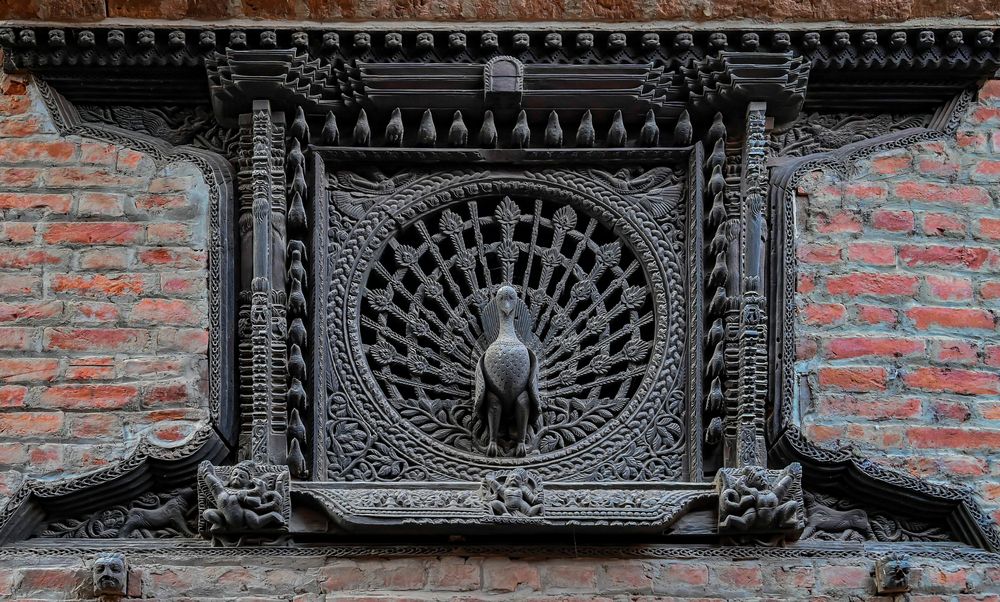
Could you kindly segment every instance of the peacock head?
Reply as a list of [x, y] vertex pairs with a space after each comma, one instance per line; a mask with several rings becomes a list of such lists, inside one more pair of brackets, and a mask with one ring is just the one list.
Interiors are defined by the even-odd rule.
[[517, 296], [515, 289], [509, 285], [505, 285], [500, 287], [496, 294], [496, 304], [502, 316], [511, 316], [516, 306]]

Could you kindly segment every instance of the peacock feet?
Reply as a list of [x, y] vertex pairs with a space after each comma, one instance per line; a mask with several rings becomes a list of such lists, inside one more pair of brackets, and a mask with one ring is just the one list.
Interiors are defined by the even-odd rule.
[[499, 450], [496, 442], [491, 441], [488, 445], [486, 451], [486, 455], [489, 457], [495, 457], [499, 456]]
[[527, 448], [526, 444], [522, 442], [522, 443], [517, 444], [514, 455], [517, 457], [525, 457], [527, 454]]

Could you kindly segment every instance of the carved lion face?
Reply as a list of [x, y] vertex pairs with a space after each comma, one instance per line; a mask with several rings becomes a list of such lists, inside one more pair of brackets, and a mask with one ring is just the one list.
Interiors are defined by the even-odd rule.
[[384, 44], [387, 49], [392, 50], [399, 50], [402, 46], [402, 33], [386, 33], [384, 39]]
[[137, 36], [137, 40], [140, 47], [148, 48], [153, 46], [155, 42], [155, 35], [153, 31], [149, 30], [141, 30]]
[[[660, 44], [660, 38], [658, 33], [647, 33], [642, 35], [641, 41], [642, 47], [646, 50], [650, 51], [659, 48]], [[679, 34], [680, 36], [689, 35], [691, 34]]]
[[36, 43], [36, 36], [34, 31], [29, 29], [25, 29], [20, 31], [20, 41], [22, 45], [29, 46], [34, 46]]
[[837, 32], [834, 36], [833, 42], [835, 47], [839, 49], [844, 49], [850, 46], [850, 36], [848, 32]]
[[742, 49], [746, 50], [755, 50], [759, 47], [760, 43], [759, 34], [750, 32], [752, 33], [744, 33], [741, 40]]
[[215, 47], [216, 43], [216, 35], [214, 31], [201, 31], [199, 37], [199, 45], [203, 48], [209, 49]]
[[890, 40], [891, 44], [896, 48], [900, 48], [906, 45], [907, 41], [907, 36], [906, 32], [901, 31], [897, 31], [892, 33]]
[[48, 33], [49, 44], [54, 47], [60, 47], [65, 46], [66, 39], [65, 38], [65, 32], [62, 30], [50, 30]]
[[482, 48], [489, 51], [496, 50], [499, 46], [499, 42], [497, 34], [492, 32], [486, 32], [481, 35], [480, 42]]
[[576, 46], [579, 50], [584, 51], [588, 50], [592, 48], [594, 44], [594, 37], [592, 33], [579, 33], [576, 37]]
[[867, 31], [862, 34], [861, 43], [863, 47], [868, 48], [873, 48], [878, 45], [877, 33], [872, 31]]
[[323, 48], [327, 50], [331, 50], [339, 47], [340, 43], [339, 34], [335, 32], [325, 32], [322, 37], [322, 44]]
[[725, 48], [728, 43], [728, 39], [727, 34], [719, 32], [714, 32], [709, 37], [709, 43], [713, 48], [717, 49], [721, 49]]
[[976, 42], [978, 46], [982, 48], [986, 48], [992, 46], [994, 41], [994, 36], [992, 31], [984, 30], [978, 33]]
[[781, 51], [787, 50], [791, 45], [791, 39], [789, 34], [784, 32], [778, 32], [773, 35], [772, 40], [772, 44], [775, 49]]
[[355, 34], [353, 39], [354, 47], [359, 50], [364, 50], [368, 49], [371, 45], [371, 37], [369, 33], [363, 32], [359, 32]]
[[810, 49], [815, 49], [820, 45], [821, 39], [819, 32], [807, 32], [803, 37], [803, 42], [806, 47]]
[[168, 35], [168, 44], [172, 49], [177, 50], [184, 47], [186, 42], [186, 34], [182, 31], [171, 31]]
[[675, 48], [681, 51], [685, 51], [689, 49], [693, 46], [693, 36], [689, 33], [680, 33], [675, 36], [673, 44]]
[[461, 32], [451, 32], [448, 37], [449, 48], [453, 50], [458, 51], [465, 49], [467, 42], [466, 34]]
[[120, 553], [101, 553], [95, 560], [92, 570], [95, 594], [99, 596], [123, 596], [126, 591], [127, 571], [125, 557]]
[[515, 49], [519, 51], [523, 51], [527, 49], [530, 45], [530, 39], [528, 33], [516, 33], [513, 37], [513, 45]]
[[242, 31], [234, 31], [230, 33], [229, 42], [229, 46], [233, 48], [244, 48], [247, 43], [247, 34]]
[[[107, 35], [107, 42], [109, 47], [113, 49], [123, 48], [125, 44], [125, 36], [123, 31], [115, 29], [116, 30], [110, 30]], [[90, 34], [90, 39], [93, 40], [93, 32], [84, 32], [82, 31], [78, 33], [78, 44], [83, 45], [83, 34], [86, 33]]]
[[277, 43], [277, 36], [275, 31], [264, 31], [260, 33], [260, 43], [261, 47], [266, 48], [274, 48]]
[[613, 33], [609, 35], [608, 42], [608, 48], [615, 50], [620, 49], [625, 47], [627, 43], [626, 35], [623, 33]]
[[291, 38], [292, 44], [297, 47], [302, 48], [308, 46], [308, 33], [299, 31], [292, 33]]
[[545, 45], [547, 49], [552, 50], [558, 50], [562, 45], [562, 37], [559, 33], [555, 32], [551, 32], [545, 35]]
[[416, 43], [418, 48], [425, 50], [431, 49], [434, 45], [433, 34], [426, 32], [422, 32], [417, 35]]
[[964, 35], [962, 31], [958, 30], [953, 30], [948, 33], [948, 39], [947, 43], [949, 47], [954, 48], [961, 46], [964, 42]]
[[935, 35], [933, 31], [928, 30], [924, 30], [919, 33], [918, 42], [918, 47], [923, 48], [928, 48], [934, 45], [935, 41]]

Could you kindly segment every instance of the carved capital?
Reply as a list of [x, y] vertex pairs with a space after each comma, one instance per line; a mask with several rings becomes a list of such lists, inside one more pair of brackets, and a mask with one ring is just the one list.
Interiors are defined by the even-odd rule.
[[739, 52], [723, 51], [714, 56], [707, 56], [685, 72], [690, 95], [689, 101], [696, 110], [709, 114], [717, 111], [740, 113], [750, 102], [767, 102], [769, 114], [780, 122], [790, 121], [798, 114], [804, 104], [811, 63], [802, 56], [793, 57], [790, 53]]
[[287, 466], [262, 465], [252, 461], [244, 461], [234, 466], [218, 467], [205, 460], [198, 467], [198, 530], [201, 535], [212, 540], [216, 545], [238, 545], [249, 542], [268, 542], [277, 540], [287, 533], [290, 517], [290, 479]]
[[795, 540], [805, 527], [805, 515], [801, 483], [801, 465], [794, 463], [781, 470], [771, 470], [758, 466], [746, 466], [737, 469], [731, 468], [719, 469], [715, 483], [719, 497], [718, 531], [738, 543], [759, 543], [775, 545], [784, 540]]

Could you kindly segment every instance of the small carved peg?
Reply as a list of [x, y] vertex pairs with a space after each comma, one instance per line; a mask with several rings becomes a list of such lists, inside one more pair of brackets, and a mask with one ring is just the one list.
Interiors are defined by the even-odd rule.
[[673, 137], [673, 142], [674, 146], [686, 146], [691, 144], [693, 137], [693, 128], [688, 111], [684, 110], [681, 114], [675, 127]]
[[726, 220], [728, 216], [722, 199], [723, 195], [721, 192], [715, 194], [711, 208], [707, 217], [707, 221], [709, 228], [719, 228]]
[[308, 144], [309, 140], [309, 127], [302, 106], [296, 107], [296, 115], [288, 129], [287, 134], [288, 136], [298, 140], [301, 144]]
[[706, 347], [713, 347], [717, 344], [722, 341], [724, 334], [724, 327], [722, 317], [715, 319], [706, 334]]
[[725, 143], [724, 138], [720, 138], [715, 141], [713, 149], [706, 163], [706, 165], [710, 174], [717, 167], [723, 166], [725, 162]]
[[512, 133], [511, 144], [514, 148], [518, 148], [522, 149], [528, 147], [530, 140], [530, 129], [528, 125], [526, 113], [523, 109], [518, 114], [516, 123]]
[[653, 110], [651, 108], [647, 113], [644, 124], [641, 129], [639, 135], [639, 145], [643, 147], [654, 147], [659, 145], [659, 139], [660, 133]]
[[306, 398], [306, 394], [303, 386], [300, 380], [292, 377], [287, 394], [286, 395], [286, 401], [290, 407], [301, 408], [305, 408]]
[[305, 162], [304, 154], [302, 153], [301, 146], [297, 138], [292, 138], [286, 158], [286, 171], [294, 173], [294, 171], [303, 167]]
[[717, 112], [709, 129], [707, 139], [708, 145], [714, 146], [717, 140], [724, 140], [727, 136], [726, 128], [724, 122], [722, 112]]
[[717, 287], [709, 304], [707, 310], [709, 315], [721, 315], [726, 310], [727, 302], [727, 295], [724, 287]]
[[300, 195], [304, 198], [307, 194], [307, 186], [302, 168], [301, 166], [298, 166], [293, 173], [291, 187], [291, 191]]
[[294, 232], [299, 233], [304, 233], [307, 229], [307, 218], [302, 197], [297, 191], [293, 191], [286, 218], [289, 229]]
[[364, 109], [361, 109], [358, 116], [357, 122], [354, 129], [353, 136], [355, 146], [365, 147], [370, 146], [371, 140], [371, 132], [368, 121], [367, 115]]
[[307, 433], [298, 408], [294, 407], [290, 410], [287, 431], [289, 436], [294, 439], [306, 442]]
[[399, 147], [403, 145], [404, 127], [399, 107], [392, 110], [390, 119], [385, 130], [385, 146], [390, 146]]
[[336, 116], [331, 110], [327, 115], [321, 134], [321, 142], [323, 145], [334, 146], [339, 144], [339, 137], [340, 135], [338, 126]]
[[292, 280], [288, 300], [288, 312], [290, 316], [301, 317], [306, 315], [306, 300], [302, 289], [302, 285], [300, 281]]
[[307, 332], [304, 326], [304, 321], [300, 318], [295, 318], [291, 323], [288, 329], [289, 342], [297, 345], [301, 348], [305, 348], [307, 341]]
[[708, 193], [714, 196], [721, 193], [725, 186], [725, 180], [722, 174], [721, 166], [715, 166], [709, 179], [708, 186]]
[[305, 459], [301, 450], [299, 439], [291, 437], [290, 441], [286, 461], [290, 473], [298, 477], [303, 477], [307, 476]]
[[622, 148], [626, 146], [627, 138], [627, 132], [623, 122], [623, 118], [621, 110], [617, 110], [614, 115], [607, 137], [607, 146], [613, 148]]
[[292, 344], [289, 351], [288, 358], [288, 368], [289, 374], [293, 377], [303, 382], [306, 378], [306, 365], [301, 350], [298, 345]]
[[417, 145], [423, 147], [432, 147], [436, 144], [437, 134], [436, 128], [431, 111], [427, 108], [422, 115], [417, 134]]
[[95, 596], [105, 599], [117, 599], [125, 596], [127, 592], [128, 566], [124, 554], [117, 552], [99, 553], [95, 558], [92, 570], [94, 588], [93, 592]]
[[448, 144], [452, 147], [464, 147], [467, 145], [469, 132], [464, 122], [463, 116], [460, 110], [456, 110], [453, 116], [453, 120], [448, 132]]
[[307, 274], [302, 261], [301, 251], [298, 249], [291, 249], [290, 254], [288, 273], [288, 277], [291, 279], [300, 281], [304, 286], [307, 279]]
[[498, 144], [498, 136], [493, 113], [490, 109], [484, 113], [484, 120], [478, 135], [478, 142], [481, 147], [488, 148], [496, 148]]
[[727, 253], [723, 252], [716, 255], [715, 264], [709, 277], [709, 286], [725, 286], [728, 280], [729, 276], [726, 254]]
[[705, 377], [711, 379], [718, 377], [723, 373], [724, 367], [724, 359], [723, 346], [721, 343], [716, 346], [710, 358], [705, 367]]
[[592, 115], [589, 109], [583, 115], [576, 134], [576, 145], [579, 147], [589, 148], [594, 146], [596, 137], [596, 133], [594, 128]]
[[563, 131], [560, 124], [558, 115], [555, 111], [551, 111], [548, 120], [544, 135], [544, 140], [545, 146], [555, 148], [561, 147], [563, 142]]
[[710, 384], [710, 389], [709, 393], [706, 397], [705, 410], [709, 412], [716, 413], [721, 412], [724, 401], [724, 396], [721, 387], [721, 381], [719, 377], [715, 377]]
[[876, 594], [894, 594], [905, 593], [910, 590], [909, 576], [911, 568], [909, 555], [893, 552], [876, 560], [875, 567]]

